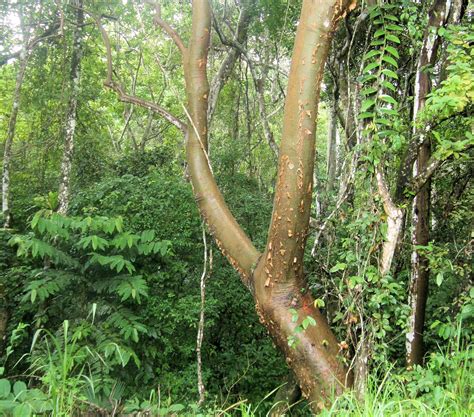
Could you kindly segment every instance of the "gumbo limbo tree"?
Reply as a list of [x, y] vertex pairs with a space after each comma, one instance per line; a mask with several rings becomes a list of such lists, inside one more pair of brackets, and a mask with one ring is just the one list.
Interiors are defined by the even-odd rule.
[[304, 0], [295, 39], [284, 112], [283, 129], [279, 153], [278, 172], [272, 217], [266, 247], [262, 254], [257, 250], [229, 210], [213, 176], [208, 155], [209, 86], [207, 64], [211, 30], [212, 11], [208, 0], [195, 0], [192, 4], [192, 25], [189, 40], [186, 44], [170, 24], [162, 19], [160, 5], [149, 1], [155, 8], [154, 22], [169, 35], [181, 53], [187, 101], [186, 123], [159, 105], [126, 93], [121, 85], [113, 81], [112, 50], [108, 36], [99, 19], [97, 21], [107, 50], [107, 78], [104, 84], [117, 92], [120, 100], [145, 107], [159, 114], [185, 134], [187, 163], [195, 197], [201, 214], [220, 249], [240, 275], [243, 283], [252, 293], [261, 323], [265, 325], [274, 341], [286, 357], [286, 362], [293, 371], [305, 397], [312, 403], [315, 410], [321, 409], [330, 396], [339, 394], [352, 383], [352, 374], [345, 366], [340, 356], [338, 342], [308, 290], [303, 270], [303, 258], [308, 232], [312, 197], [315, 144], [316, 122], [321, 80], [333, 33], [338, 23], [356, 5], [354, 0]]

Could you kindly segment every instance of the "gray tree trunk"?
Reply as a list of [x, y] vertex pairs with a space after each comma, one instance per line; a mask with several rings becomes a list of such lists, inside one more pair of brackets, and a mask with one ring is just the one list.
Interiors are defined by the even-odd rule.
[[9, 120], [7, 134], [4, 145], [4, 152], [2, 176], [2, 209], [4, 228], [9, 228], [11, 225], [11, 214], [10, 191], [10, 169], [12, 157], [12, 148], [13, 140], [15, 135], [16, 125], [20, 102], [21, 90], [28, 61], [29, 55], [27, 48], [28, 41], [25, 39], [25, 48], [20, 52], [19, 66], [16, 78], [15, 90], [14, 91], [12, 109]]
[[73, 35], [73, 42], [71, 60], [70, 87], [70, 95], [65, 125], [64, 140], [64, 147], [61, 165], [60, 181], [58, 199], [58, 213], [66, 214], [69, 208], [70, 196], [70, 188], [73, 152], [74, 148], [74, 141], [77, 122], [77, 113], [78, 97], [80, 89], [80, 81], [82, 46], [82, 27], [84, 19], [84, 13], [82, 7], [82, 0], [73, 0], [73, 4], [76, 8], [76, 24]]

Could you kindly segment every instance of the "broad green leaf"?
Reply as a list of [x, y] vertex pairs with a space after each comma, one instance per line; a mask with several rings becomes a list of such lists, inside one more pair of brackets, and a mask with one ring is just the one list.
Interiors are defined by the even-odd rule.
[[395, 22], [399, 22], [399, 19], [395, 16], [391, 14], [385, 14], [384, 17], [385, 19], [390, 20]]
[[373, 62], [369, 64], [363, 69], [363, 73], [367, 73], [376, 68], [379, 67], [379, 63], [377, 62]]
[[388, 81], [384, 80], [382, 83], [383, 86], [394, 92], [396, 92], [396, 88], [393, 84]]
[[394, 46], [387, 45], [385, 48], [385, 50], [391, 54], [393, 56], [398, 59], [399, 59], [399, 54], [396, 48], [392, 47]]
[[372, 118], [376, 115], [372, 112], [362, 112], [362, 113], [358, 115], [359, 120], [360, 119]]
[[381, 51], [379, 50], [370, 50], [364, 57], [365, 60], [369, 59], [373, 57], [381, 54]]
[[5, 398], [10, 394], [11, 390], [11, 382], [6, 379], [0, 379], [0, 399]]
[[383, 94], [385, 95], [380, 95], [378, 98], [381, 100], [394, 105], [397, 105], [397, 101], [392, 97], [389, 95]]
[[387, 34], [386, 37], [386, 39], [398, 44], [400, 44], [400, 39], [395, 35], [391, 34]]
[[13, 392], [15, 396], [15, 397], [20, 398], [21, 394], [27, 391], [27, 387], [25, 383], [22, 381], [16, 381], [14, 385], [13, 386]]
[[392, 65], [396, 68], [398, 68], [398, 64], [391, 56], [387, 55], [383, 55], [382, 58], [382, 60]]
[[385, 33], [386, 33], [384, 28], [380, 28], [382, 29], [379, 29], [375, 32], [373, 36], [375, 37], [373, 38], [377, 38], [381, 36], [385, 35]]
[[385, 40], [383, 39], [378, 39], [373, 41], [372, 41], [370, 45], [373, 46], [380, 46], [384, 44], [385, 42]]
[[27, 403], [23, 403], [16, 406], [13, 411], [13, 417], [30, 417], [32, 413], [32, 409], [30, 405]]
[[405, 30], [400, 26], [395, 24], [389, 24], [385, 27], [388, 29], [394, 31], [401, 31]]
[[338, 263], [330, 269], [330, 271], [331, 273], [336, 272], [342, 270], [344, 270], [347, 266], [347, 264], [345, 263], [340, 263], [340, 262]]
[[372, 107], [373, 107], [375, 103], [375, 99], [366, 99], [365, 101], [364, 99], [361, 105], [361, 110], [362, 112], [366, 112], [368, 110]]
[[382, 73], [387, 76], [396, 79], [398, 79], [398, 75], [393, 71], [389, 69], [386, 68], [382, 70]]

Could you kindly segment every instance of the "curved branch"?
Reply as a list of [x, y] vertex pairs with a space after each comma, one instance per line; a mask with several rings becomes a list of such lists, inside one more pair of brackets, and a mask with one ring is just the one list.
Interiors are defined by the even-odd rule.
[[193, 0], [192, 31], [188, 52], [184, 57], [183, 62], [188, 102], [188, 112], [189, 122], [186, 137], [186, 151], [193, 191], [201, 213], [223, 254], [228, 258], [232, 265], [240, 274], [245, 285], [250, 286], [252, 270], [260, 254], [237, 222], [226, 204], [213, 176], [207, 154], [207, 136], [208, 132], [207, 119], [209, 88], [206, 69], [210, 38], [211, 18], [211, 12], [208, 0]]
[[148, 109], [160, 115], [169, 122], [185, 133], [186, 127], [185, 123], [165, 109], [155, 103], [149, 101], [132, 95], [127, 94], [119, 84], [113, 81], [113, 66], [110, 40], [106, 31], [99, 19], [96, 18], [96, 23], [101, 33], [106, 50], [107, 66], [107, 75], [103, 85], [115, 91], [118, 95], [120, 101], [128, 103], [135, 104]]
[[163, 29], [173, 41], [181, 52], [183, 56], [186, 54], [187, 50], [181, 38], [175, 29], [171, 27], [169, 23], [162, 19], [161, 14], [161, 6], [159, 2], [155, 2], [150, 0], [146, 0], [146, 3], [154, 7], [155, 9], [155, 15], [153, 18], [153, 22]]
[[[211, 123], [213, 115], [217, 105], [217, 101], [220, 91], [230, 75], [234, 67], [236, 61], [241, 52], [239, 49], [232, 46], [227, 55], [222, 62], [220, 67], [217, 73], [212, 80], [209, 94], [208, 117], [209, 124]], [[244, 4], [240, 12], [235, 35], [233, 40], [235, 43], [242, 44], [247, 38], [248, 27], [250, 22], [250, 2], [246, 1]], [[213, 14], [214, 27], [218, 27], [215, 17]]]

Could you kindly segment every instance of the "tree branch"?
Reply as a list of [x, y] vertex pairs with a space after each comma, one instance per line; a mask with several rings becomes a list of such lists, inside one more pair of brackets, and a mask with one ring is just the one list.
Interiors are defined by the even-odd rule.
[[[236, 61], [241, 51], [233, 46], [232, 46], [226, 57], [224, 58], [218, 71], [212, 80], [209, 94], [208, 115], [208, 122], [210, 126], [217, 103], [217, 101], [220, 91], [230, 75], [234, 67]], [[236, 32], [233, 41], [240, 44], [246, 41], [248, 27], [250, 20], [250, 12], [249, 14], [250, 4], [247, 0], [244, 4], [240, 12]], [[215, 17], [213, 13], [214, 28], [218, 26]]]
[[145, 2], [155, 8], [155, 15], [153, 18], [153, 22], [164, 30], [173, 41], [181, 52], [183, 56], [187, 53], [187, 49], [184, 44], [181, 38], [175, 29], [171, 27], [169, 23], [162, 19], [161, 14], [161, 6], [159, 2], [152, 1], [150, 0], [146, 0]]
[[111, 47], [108, 35], [100, 20], [96, 18], [96, 22], [101, 34], [106, 49], [107, 65], [107, 76], [104, 85], [117, 93], [120, 101], [128, 103], [135, 104], [148, 109], [160, 115], [170, 123], [177, 127], [179, 129], [184, 132], [186, 131], [186, 127], [185, 123], [157, 104], [141, 98], [127, 94], [123, 89], [123, 87], [117, 83], [113, 81], [113, 67]]
[[[409, 194], [417, 194], [429, 179], [433, 176], [436, 171], [443, 163], [452, 158], [452, 156], [446, 159], [438, 159], [434, 157], [431, 157], [426, 166], [417, 176], [413, 178], [409, 184], [408, 188]], [[474, 144], [468, 144], [462, 151], [464, 152], [474, 147]]]

